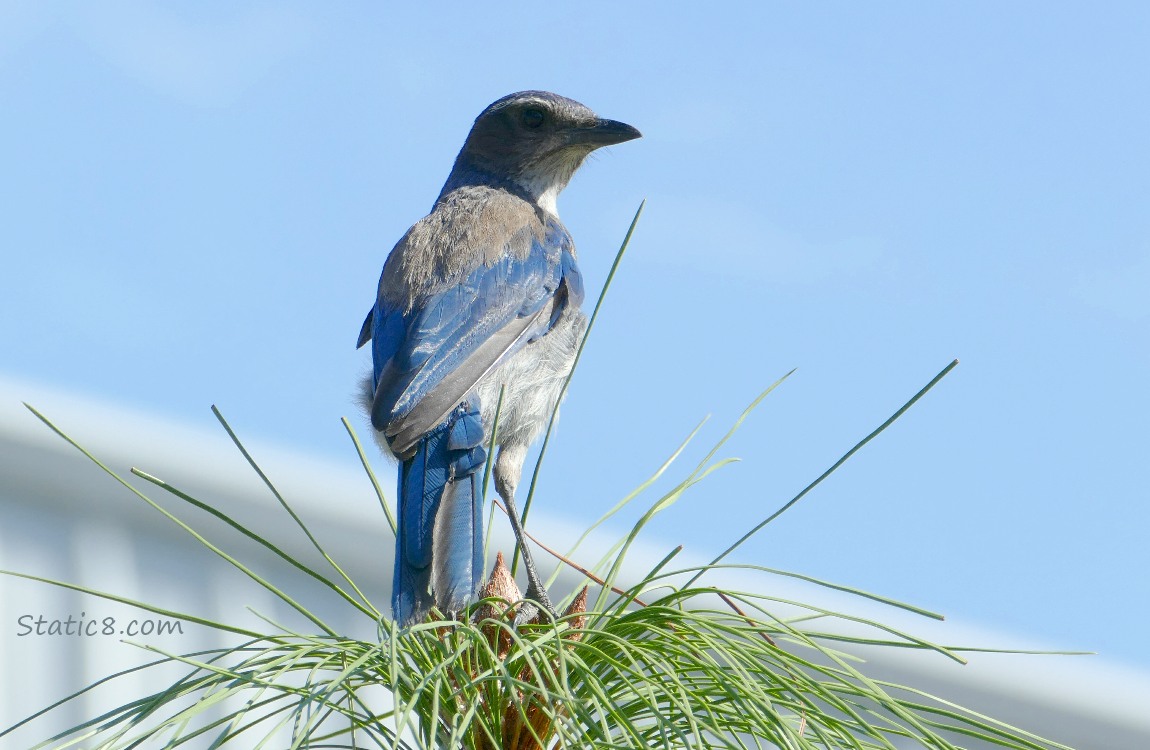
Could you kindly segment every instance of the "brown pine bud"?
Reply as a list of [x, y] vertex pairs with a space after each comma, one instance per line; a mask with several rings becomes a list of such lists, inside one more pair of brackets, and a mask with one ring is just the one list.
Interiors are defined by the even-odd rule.
[[587, 621], [587, 617], [585, 613], [588, 599], [588, 587], [584, 586], [577, 595], [563, 614], [564, 616], [579, 615], [568, 621], [573, 632], [566, 637], [573, 641], [579, 641], [582, 637], [582, 630], [586, 625]]
[[[488, 619], [498, 620], [505, 617], [509, 622], [515, 617], [515, 610], [512, 605], [522, 599], [522, 595], [504, 560], [502, 553], [498, 552], [495, 564], [488, 580], [481, 589], [479, 594], [480, 598], [490, 598], [495, 601], [486, 602], [476, 609], [473, 620], [478, 623]], [[505, 658], [510, 648], [510, 634], [500, 626], [490, 624], [485, 627], [488, 640], [500, 660]]]
[[515, 581], [506, 565], [502, 552], [497, 552], [496, 561], [488, 580], [480, 590], [479, 595], [481, 599], [493, 598], [498, 600], [502, 600], [503, 604], [497, 601], [485, 603], [476, 610], [475, 619], [479, 621], [489, 618], [496, 619], [508, 613], [512, 605], [522, 599], [522, 595]]

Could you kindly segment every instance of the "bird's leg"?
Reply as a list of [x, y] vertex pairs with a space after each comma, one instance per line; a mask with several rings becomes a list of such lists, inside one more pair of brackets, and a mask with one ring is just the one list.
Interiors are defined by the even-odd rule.
[[527, 603], [515, 617], [515, 624], [519, 625], [534, 619], [538, 609], [531, 602], [536, 603], [544, 608], [554, 619], [558, 619], [558, 615], [540, 578], [535, 566], [520, 523], [513, 494], [504, 495], [500, 493], [504, 500], [523, 559], [528, 580], [528, 586], [525, 596]]
[[526, 537], [523, 531], [515, 502], [515, 489], [521, 474], [523, 462], [526, 456], [526, 447], [510, 446], [501, 449], [494, 469], [496, 488], [504, 502], [524, 563], [528, 580], [528, 587], [525, 595], [526, 603], [515, 616], [515, 625], [518, 626], [535, 618], [539, 610], [532, 602], [541, 606], [556, 620], [558, 615], [541, 580], [533, 561]]

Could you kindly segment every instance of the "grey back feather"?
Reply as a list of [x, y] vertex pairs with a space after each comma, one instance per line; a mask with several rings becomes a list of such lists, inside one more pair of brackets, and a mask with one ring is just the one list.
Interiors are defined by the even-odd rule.
[[380, 280], [378, 295], [391, 306], [411, 310], [420, 298], [437, 292], [460, 281], [482, 264], [490, 266], [503, 257], [526, 258], [535, 242], [543, 242], [545, 235], [545, 224], [536, 207], [520, 197], [499, 189], [486, 186], [470, 186], [457, 189], [439, 200], [431, 213], [411, 227], [389, 255]]

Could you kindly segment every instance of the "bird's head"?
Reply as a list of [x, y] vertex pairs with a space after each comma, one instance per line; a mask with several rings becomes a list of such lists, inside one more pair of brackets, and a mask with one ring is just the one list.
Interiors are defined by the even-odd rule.
[[600, 118], [589, 108], [578, 102], [549, 92], [525, 91], [506, 96], [492, 103], [478, 116], [456, 161], [448, 186], [452, 188], [471, 183], [512, 183], [543, 207], [555, 214], [555, 199], [587, 156], [596, 149], [642, 137], [637, 129], [624, 123]]

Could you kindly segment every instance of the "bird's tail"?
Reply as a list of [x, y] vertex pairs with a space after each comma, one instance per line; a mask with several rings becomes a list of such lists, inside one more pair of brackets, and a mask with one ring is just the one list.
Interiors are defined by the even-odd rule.
[[481, 583], [483, 571], [483, 552], [481, 470], [486, 460], [481, 417], [477, 407], [465, 402], [455, 409], [445, 421], [421, 440], [414, 455], [401, 463], [398, 482], [398, 523], [393, 591], [393, 615], [401, 626], [422, 621], [434, 604], [446, 615], [461, 610], [475, 594]]

